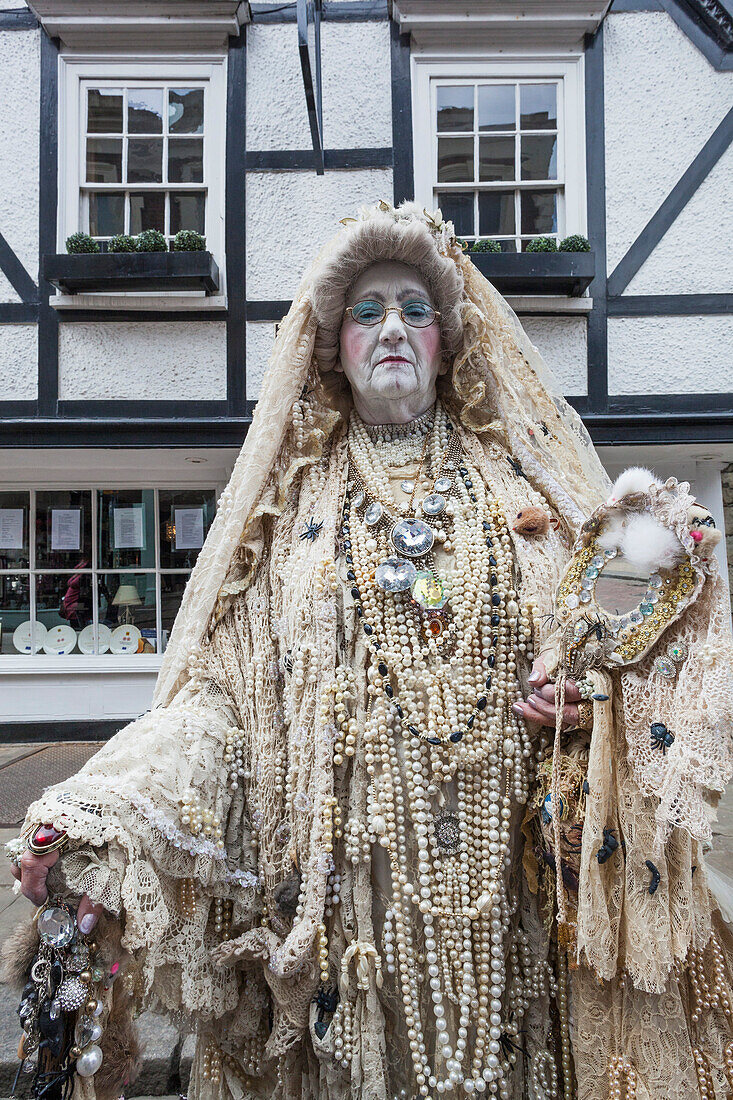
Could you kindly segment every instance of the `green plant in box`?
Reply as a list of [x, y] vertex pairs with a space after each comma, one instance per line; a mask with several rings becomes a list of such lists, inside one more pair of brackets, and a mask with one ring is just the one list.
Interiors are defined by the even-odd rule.
[[559, 250], [569, 252], [588, 252], [592, 250], [588, 240], [585, 236], [578, 234], [565, 237], [559, 245]]
[[479, 239], [474, 242], [471, 249], [472, 252], [486, 252], [497, 253], [502, 251], [501, 245], [498, 241], [487, 238]]
[[98, 242], [93, 239], [89, 234], [82, 232], [76, 232], [68, 237], [65, 241], [67, 252], [71, 254], [98, 253], [100, 249]]
[[532, 239], [527, 245], [526, 252], [554, 252], [558, 251], [558, 246], [555, 238], [547, 236], [543, 236]]
[[141, 231], [141, 233], [136, 237], [136, 250], [139, 252], [164, 252], [168, 251], [166, 239], [162, 232], [152, 229]]
[[114, 253], [131, 253], [136, 251], [136, 239], [132, 236], [124, 234], [120, 234], [111, 238], [108, 244], [107, 252]]
[[206, 251], [206, 238], [194, 230], [181, 230], [176, 233], [171, 244], [171, 251]]

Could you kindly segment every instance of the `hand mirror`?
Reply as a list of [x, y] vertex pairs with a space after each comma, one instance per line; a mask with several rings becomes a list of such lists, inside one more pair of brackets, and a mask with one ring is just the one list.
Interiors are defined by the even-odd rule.
[[596, 509], [583, 526], [572, 557], [557, 590], [554, 605], [558, 665], [574, 678], [591, 668], [630, 666], [643, 658], [666, 630], [697, 596], [704, 581], [713, 548], [720, 537], [711, 514], [688, 495], [689, 484], [670, 479], [663, 485], [648, 470], [632, 469], [619, 477], [607, 502]]

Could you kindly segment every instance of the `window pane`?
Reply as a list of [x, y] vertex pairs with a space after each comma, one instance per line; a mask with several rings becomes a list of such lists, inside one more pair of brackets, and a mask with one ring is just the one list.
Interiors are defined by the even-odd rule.
[[91, 133], [121, 133], [123, 128], [123, 93], [121, 89], [105, 88], [94, 89], [90, 87], [87, 94], [88, 117], [87, 130]]
[[515, 137], [510, 137], [479, 138], [479, 177], [480, 181], [509, 180], [513, 181], [515, 177]]
[[87, 182], [122, 182], [122, 140], [106, 138], [87, 138], [86, 163], [86, 176]]
[[479, 193], [479, 236], [510, 235], [515, 232], [514, 201], [514, 191], [492, 191]]
[[89, 234], [94, 237], [107, 237], [122, 233], [124, 229], [124, 193], [118, 192], [109, 192], [99, 193], [91, 192], [89, 196]]
[[447, 86], [439, 85], [436, 89], [437, 111], [437, 128], [438, 132], [455, 131], [472, 131], [474, 114], [474, 87], [469, 85], [461, 86]]
[[453, 221], [456, 235], [462, 237], [474, 235], [474, 192], [437, 192], [436, 199], [445, 220]]
[[162, 574], [161, 579], [162, 642], [162, 651], [166, 648], [174, 622], [180, 606], [185, 586], [188, 581], [188, 575]]
[[193, 230], [202, 234], [205, 234], [205, 192], [170, 192], [170, 231], [172, 235], [183, 229]]
[[478, 90], [478, 102], [479, 130], [514, 130], [516, 126], [515, 91], [515, 85], [479, 85]]
[[135, 133], [155, 134], [163, 132], [163, 88], [130, 88], [128, 92], [128, 132]]
[[204, 102], [204, 88], [187, 89], [179, 88], [169, 90], [169, 97], [168, 116], [170, 133], [203, 133]]
[[522, 179], [557, 179], [557, 135], [526, 135], [521, 138], [521, 167]]
[[130, 139], [128, 145], [128, 155], [127, 178], [129, 182], [162, 182], [162, 161], [163, 143], [162, 139]]
[[[30, 640], [28, 636], [28, 628], [20, 633], [25, 635], [25, 639], [18, 637], [15, 644], [13, 636], [18, 627], [30, 621], [30, 592], [28, 575], [7, 575], [0, 575], [0, 654], [32, 653]], [[36, 649], [41, 639], [39, 637], [36, 641]]]
[[135, 235], [146, 229], [156, 229], [164, 233], [165, 203], [165, 193], [160, 191], [154, 192], [130, 192], [130, 234]]
[[556, 192], [549, 190], [545, 191], [523, 191], [521, 195], [521, 233], [542, 234], [555, 233], [557, 229], [556, 202]]
[[474, 181], [473, 155], [474, 142], [472, 137], [468, 138], [439, 138], [438, 143], [438, 169], [437, 178], [438, 182], [457, 182]]
[[554, 129], [557, 125], [556, 92], [556, 84], [525, 84], [520, 86], [520, 125], [522, 129]]
[[156, 591], [155, 574], [118, 573], [114, 574], [101, 574], [99, 578], [99, 622], [111, 630], [110, 652], [123, 654], [142, 653], [154, 653], [156, 649]]
[[37, 574], [35, 578], [36, 592], [36, 616], [48, 631], [43, 648], [47, 653], [69, 653], [78, 650], [78, 634], [91, 623], [93, 618], [92, 597], [92, 576], [86, 573], [66, 574]]
[[0, 492], [0, 569], [7, 569], [29, 565], [29, 532], [30, 494], [26, 492]]
[[159, 495], [160, 519], [160, 562], [162, 568], [192, 568], [196, 561], [199, 551], [213, 519], [215, 511], [215, 495], [213, 490], [160, 490]]
[[98, 496], [99, 534], [99, 563], [102, 568], [127, 568], [133, 566], [155, 568], [154, 533], [154, 494], [152, 490], [129, 489], [125, 490], [100, 490]]
[[170, 139], [168, 149], [168, 178], [170, 182], [183, 182], [190, 183], [203, 181], [203, 140], [196, 138], [184, 139]]
[[38, 491], [36, 495], [36, 565], [40, 568], [51, 568], [70, 569], [91, 567], [91, 494], [87, 491]]

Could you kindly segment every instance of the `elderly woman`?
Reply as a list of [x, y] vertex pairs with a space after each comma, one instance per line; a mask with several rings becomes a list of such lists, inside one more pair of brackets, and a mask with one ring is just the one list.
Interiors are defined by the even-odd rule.
[[[714, 802], [730, 774], [730, 651], [723, 591], [712, 557], [668, 557], [681, 579], [674, 597], [650, 569], [634, 668], [608, 668], [609, 636], [629, 652], [635, 618], [613, 628], [575, 614], [605, 563], [617, 554], [606, 528], [616, 523], [618, 544], [654, 503], [694, 551], [685, 491], [638, 472], [613, 492], [577, 416], [553, 389], [540, 357], [504, 300], [474, 267], [440, 213], [381, 203], [346, 222], [306, 275], [279, 332], [250, 431], [185, 595], [149, 713], [124, 729], [71, 780], [48, 791], [29, 809], [19, 870], [24, 894], [42, 906], [36, 939], [15, 944], [16, 970], [32, 963], [21, 1046], [39, 1094], [47, 1080], [49, 1034], [59, 1074], [74, 1074], [80, 1096], [115, 1097], [135, 1055], [130, 1018], [143, 1005], [166, 1011], [198, 1033], [189, 1096], [289, 1100], [374, 1100], [480, 1094], [514, 1100], [724, 1097], [733, 1086], [729, 939], [707, 884], [703, 856]], [[591, 560], [581, 582], [571, 559], [573, 544]], [[700, 538], [708, 539], [707, 513], [698, 507]], [[661, 616], [666, 630], [652, 639], [647, 626]], [[678, 679], [654, 671], [662, 657]]]

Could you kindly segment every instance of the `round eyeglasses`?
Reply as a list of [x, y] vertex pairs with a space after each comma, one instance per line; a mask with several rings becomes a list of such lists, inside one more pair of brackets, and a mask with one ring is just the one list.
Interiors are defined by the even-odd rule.
[[383, 323], [387, 314], [391, 311], [397, 312], [406, 325], [416, 328], [425, 328], [429, 326], [436, 320], [440, 318], [440, 313], [425, 302], [421, 301], [408, 302], [404, 307], [384, 307], [381, 302], [370, 300], [364, 300], [349, 307], [344, 311], [358, 324], [370, 327]]

